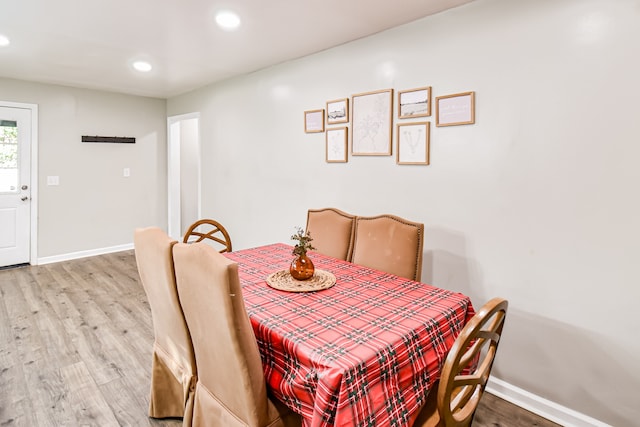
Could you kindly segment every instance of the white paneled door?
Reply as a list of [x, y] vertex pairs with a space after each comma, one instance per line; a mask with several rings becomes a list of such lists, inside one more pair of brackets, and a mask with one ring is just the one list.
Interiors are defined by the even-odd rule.
[[31, 162], [31, 110], [26, 108], [17, 108], [0, 106], [0, 267], [26, 263], [30, 262], [31, 196], [30, 168]]

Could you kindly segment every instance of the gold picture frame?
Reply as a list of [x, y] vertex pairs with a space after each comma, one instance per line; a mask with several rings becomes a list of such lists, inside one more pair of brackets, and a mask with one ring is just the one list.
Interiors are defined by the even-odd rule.
[[326, 102], [326, 120], [327, 124], [349, 123], [349, 98], [343, 98]]
[[392, 125], [393, 113], [393, 88], [352, 95], [351, 106], [352, 127], [351, 132], [351, 155], [376, 155], [383, 156], [392, 154], [392, 135], [393, 129]]
[[344, 126], [344, 127], [329, 128], [326, 132], [326, 163], [344, 163], [348, 161], [348, 127]]
[[475, 123], [475, 91], [471, 91], [436, 97], [436, 126], [440, 127], [445, 126], [449, 126], [471, 124]]
[[308, 110], [304, 112], [304, 129], [305, 133], [317, 133], [324, 132], [324, 109], [319, 109], [315, 110]]
[[410, 123], [403, 123], [397, 124], [397, 129], [396, 163], [400, 165], [430, 165], [430, 122], [412, 122]]
[[398, 118], [400, 119], [431, 116], [431, 86], [411, 89], [398, 92], [398, 104], [397, 108], [398, 112]]

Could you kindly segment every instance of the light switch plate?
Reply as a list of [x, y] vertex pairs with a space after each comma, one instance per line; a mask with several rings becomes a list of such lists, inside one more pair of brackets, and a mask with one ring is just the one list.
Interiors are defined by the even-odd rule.
[[59, 185], [59, 176], [47, 176], [47, 185], [51, 186], [55, 186]]

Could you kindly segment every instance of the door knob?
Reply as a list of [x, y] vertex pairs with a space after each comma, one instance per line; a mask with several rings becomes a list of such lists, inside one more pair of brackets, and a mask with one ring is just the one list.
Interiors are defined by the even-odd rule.
[[21, 196], [21, 201], [27, 201], [29, 198], [30, 197], [24, 196], [22, 198]]
[[22, 185], [21, 188], [22, 190], [26, 190], [28, 189], [28, 185]]

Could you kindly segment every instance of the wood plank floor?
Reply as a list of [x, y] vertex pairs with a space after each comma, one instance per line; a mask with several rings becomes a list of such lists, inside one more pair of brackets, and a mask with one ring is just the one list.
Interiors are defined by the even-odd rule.
[[[0, 271], [0, 426], [181, 426], [181, 420], [155, 420], [147, 417], [151, 354], [153, 331], [150, 311], [146, 296], [139, 281], [133, 251], [116, 253], [40, 266], [28, 266]], [[553, 427], [557, 425], [489, 394], [485, 394], [473, 425], [478, 427], [491, 426], [519, 427], [530, 426]]]

